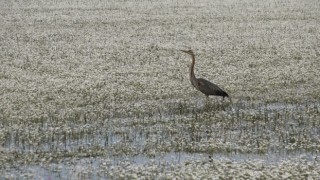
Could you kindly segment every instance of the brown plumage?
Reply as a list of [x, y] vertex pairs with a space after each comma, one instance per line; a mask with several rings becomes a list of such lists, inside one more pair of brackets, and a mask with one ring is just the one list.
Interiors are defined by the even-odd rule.
[[229, 95], [223, 90], [215, 84], [214, 84], [207, 80], [200, 78], [196, 78], [194, 73], [195, 57], [195, 56], [192, 50], [187, 50], [189, 51], [183, 50], [181, 50], [181, 51], [190, 55], [191, 55], [192, 59], [192, 61], [189, 72], [191, 84], [198, 90], [204, 94], [208, 97], [208, 96], [212, 95], [216, 96], [229, 97]]

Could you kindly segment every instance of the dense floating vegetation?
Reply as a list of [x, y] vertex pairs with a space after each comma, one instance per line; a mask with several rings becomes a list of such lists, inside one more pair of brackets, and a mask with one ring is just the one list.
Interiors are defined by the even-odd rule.
[[[170, 178], [174, 177], [189, 178], [211, 177], [224, 178], [319, 178], [320, 123], [319, 82], [320, 73], [319, 38], [319, 1], [313, 0], [304, 2], [288, 1], [269, 2], [245, 0], [240, 2], [228, 1], [160, 1], [96, 1], [90, 2], [70, 0], [52, 3], [24, 2], [1, 5], [0, 67], [0, 177], [12, 178], [53, 177], [72, 177], [96, 179], [103, 177], [115, 178], [128, 177]], [[231, 95], [234, 103], [214, 97], [207, 102], [202, 94], [193, 89], [187, 76], [190, 59], [176, 50], [193, 48], [197, 56], [196, 74], [220, 85]]]

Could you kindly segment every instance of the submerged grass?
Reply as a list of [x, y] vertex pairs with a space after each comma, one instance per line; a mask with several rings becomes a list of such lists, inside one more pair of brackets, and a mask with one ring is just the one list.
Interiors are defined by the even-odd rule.
[[[201, 177], [240, 178], [319, 178], [320, 125], [319, 82], [320, 73], [319, 32], [319, 2], [314, 0], [302, 2], [293, 0], [270, 2], [245, 0], [240, 2], [230, 1], [153, 1], [96, 1], [88, 2], [70, 0], [52, 3], [25, 2], [2, 4], [0, 16], [0, 60], [0, 165], [1, 177], [22, 177], [25, 172], [27, 177], [58, 177], [75, 174], [80, 178], [97, 179], [101, 177], [117, 178], [126, 177], [166, 177], [197, 178]], [[224, 88], [232, 97], [234, 103], [214, 97], [208, 101], [189, 84], [188, 73], [189, 57], [179, 53], [178, 49], [192, 49], [197, 53], [196, 75], [213, 81]], [[191, 160], [186, 158], [173, 165], [172, 160], [158, 160], [172, 153], [175, 158], [181, 153], [200, 154], [204, 155]], [[242, 162], [216, 158], [230, 155], [241, 156], [260, 155], [252, 160]], [[262, 156], [267, 159], [274, 156], [281, 157], [275, 162], [261, 161]], [[135, 157], [138, 162], [147, 159], [146, 165], [134, 162]], [[43, 174], [36, 173], [40, 168]]]

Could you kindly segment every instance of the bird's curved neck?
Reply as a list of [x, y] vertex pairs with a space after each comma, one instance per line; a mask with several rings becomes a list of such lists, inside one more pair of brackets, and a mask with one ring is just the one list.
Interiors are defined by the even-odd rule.
[[192, 63], [191, 63], [189, 72], [190, 74], [190, 80], [192, 84], [196, 87], [196, 78], [194, 72], [195, 58], [195, 56], [193, 55], [191, 55], [192, 59]]

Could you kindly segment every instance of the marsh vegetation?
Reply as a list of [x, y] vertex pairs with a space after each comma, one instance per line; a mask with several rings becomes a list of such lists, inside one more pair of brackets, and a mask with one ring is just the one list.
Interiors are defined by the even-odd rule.
[[[64, 178], [69, 179], [136, 178], [140, 177], [169, 179], [173, 177], [190, 178], [261, 178], [316, 179], [320, 177], [320, 100], [320, 23], [320, 2], [316, 0], [300, 1], [296, 0], [262, 1], [251, 0], [233, 1], [186, 0], [182, 1], [165, 0], [160, 2], [151, 0], [105, 1], [54, 1], [50, 3], [35, 0], [26, 2], [21, 1], [1, 2], [0, 17], [0, 179], [13, 178]], [[207, 102], [204, 95], [194, 89], [188, 79], [188, 67], [191, 59], [180, 53], [178, 49], [193, 49], [197, 55], [196, 76], [205, 78], [223, 87], [233, 99], [233, 104], [214, 96]]]

